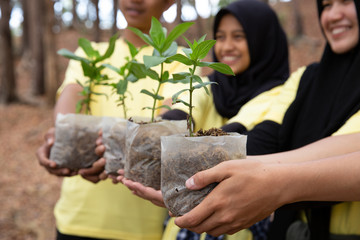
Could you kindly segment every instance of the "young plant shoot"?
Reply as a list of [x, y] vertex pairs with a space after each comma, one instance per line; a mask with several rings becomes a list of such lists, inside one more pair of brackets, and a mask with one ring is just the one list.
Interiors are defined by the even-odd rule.
[[[153, 103], [152, 107], [144, 107], [144, 109], [151, 109], [152, 113], [151, 118], [151, 122], [154, 122], [155, 118], [155, 112], [157, 109], [164, 108], [170, 109], [170, 107], [166, 105], [163, 105], [156, 107], [156, 102], [164, 99], [164, 97], [159, 95], [160, 88], [163, 83], [169, 82], [173, 82], [173, 80], [169, 78], [169, 72], [164, 70], [164, 64], [171, 63], [170, 57], [171, 58], [177, 54], [177, 43], [174, 41], [185, 32], [194, 23], [190, 22], [183, 23], [178, 25], [167, 35], [167, 31], [154, 16], [152, 19], [149, 35], [145, 34], [138, 29], [134, 28], [129, 28], [149, 45], [151, 45], [154, 49], [152, 56], [144, 56], [143, 58], [144, 64], [134, 64], [133, 68], [139, 68], [133, 71], [137, 73], [137, 77], [142, 78], [148, 76], [152, 79], [158, 81], [158, 85], [156, 89], [151, 92], [145, 89], [141, 90], [141, 93], [145, 94], [153, 98]], [[160, 75], [155, 71], [150, 68], [157, 66], [160, 65]]]
[[[199, 76], [195, 74], [197, 67], [209, 67], [216, 71], [226, 74], [230, 75], [234, 75], [232, 69], [227, 65], [222, 63], [216, 62], [202, 62], [201, 60], [206, 57], [211, 48], [213, 47], [217, 40], [205, 40], [206, 34], [197, 41], [195, 39], [193, 44], [187, 39], [185, 38], [189, 48], [182, 49], [186, 56], [180, 54], [176, 54], [167, 60], [173, 61], [177, 61], [189, 66], [189, 72], [179, 73], [173, 75], [174, 80], [189, 84], [189, 89], [184, 89], [174, 94], [172, 98], [173, 104], [177, 103], [181, 103], [185, 105], [189, 108], [189, 115], [187, 121], [187, 125], [189, 132], [190, 137], [194, 136], [193, 134], [192, 111], [193, 107], [192, 100], [193, 92], [195, 89], [204, 88], [207, 94], [210, 94], [206, 86], [215, 82], [203, 82]], [[189, 103], [179, 98], [179, 95], [185, 91], [189, 91]], [[194, 85], [195, 82], [199, 84]]]
[[87, 57], [78, 56], [66, 49], [62, 49], [57, 52], [58, 54], [70, 59], [80, 62], [82, 67], [83, 73], [85, 77], [88, 77], [88, 79], [84, 84], [77, 80], [77, 82], [83, 89], [80, 93], [84, 98], [79, 101], [76, 106], [76, 113], [79, 113], [83, 111], [87, 115], [91, 115], [90, 103], [92, 100], [92, 94], [98, 95], [102, 95], [107, 96], [103, 93], [94, 92], [93, 89], [96, 85], [102, 85], [104, 81], [108, 81], [108, 77], [106, 75], [102, 75], [101, 72], [105, 67], [104, 65], [97, 66], [99, 62], [100, 62], [110, 57], [113, 53], [115, 46], [115, 42], [117, 38], [117, 35], [115, 35], [110, 38], [108, 47], [106, 51], [103, 55], [100, 55], [99, 51], [95, 50], [92, 46], [90, 41], [84, 38], [80, 38], [78, 41], [78, 45], [82, 48], [85, 53]]
[[136, 69], [134, 70], [133, 65], [138, 63], [135, 59], [136, 55], [140, 52], [141, 48], [137, 49], [133, 44], [127, 41], [125, 42], [127, 43], [130, 53], [130, 58], [129, 56], [125, 57], [126, 62], [122, 67], [118, 68], [115, 67], [109, 64], [102, 65], [116, 72], [120, 77], [119, 81], [115, 83], [111, 83], [107, 85], [109, 85], [113, 88], [114, 92], [114, 93], [118, 95], [118, 106], [122, 106], [123, 110], [123, 115], [126, 120], [127, 118], [127, 109], [125, 101], [126, 97], [127, 99], [126, 93], [131, 93], [127, 91], [128, 83], [131, 82], [136, 82], [139, 78]]

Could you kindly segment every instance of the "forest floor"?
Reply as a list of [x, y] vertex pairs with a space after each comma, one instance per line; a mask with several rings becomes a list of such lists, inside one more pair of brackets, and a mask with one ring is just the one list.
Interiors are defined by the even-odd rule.
[[[60, 193], [61, 178], [50, 175], [38, 164], [35, 154], [37, 149], [43, 142], [43, 136], [47, 129], [53, 125], [52, 107], [45, 104], [45, 100], [41, 97], [35, 98], [29, 95], [29, 73], [31, 68], [20, 61], [17, 65], [16, 75], [17, 75], [18, 92], [23, 102], [0, 107], [0, 209], [0, 240], [49, 240], [54, 239], [55, 229], [55, 221], [53, 215], [53, 208]], [[290, 42], [290, 58], [292, 71], [300, 66], [308, 64], [320, 58], [323, 47], [323, 40], [319, 30], [317, 18], [313, 8], [309, 8], [301, 12], [307, 15], [303, 16], [305, 29], [305, 36]], [[76, 47], [79, 34], [73, 31], [67, 31], [57, 36], [57, 48], [65, 47], [73, 51]], [[59, 61], [62, 76], [67, 62]], [[288, 31], [291, 32], [291, 26], [287, 26]]]

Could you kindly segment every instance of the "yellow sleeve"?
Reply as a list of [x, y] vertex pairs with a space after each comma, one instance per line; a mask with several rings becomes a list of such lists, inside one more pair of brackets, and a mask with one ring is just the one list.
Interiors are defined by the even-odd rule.
[[260, 94], [245, 104], [240, 110], [237, 115], [227, 121], [229, 122], [225, 123], [228, 124], [235, 122], [241, 123], [249, 132], [254, 126], [263, 121], [264, 117], [269, 110], [272, 102], [280, 93], [283, 85], [281, 85]]
[[272, 101], [269, 111], [266, 114], [263, 119], [263, 121], [268, 120], [273, 121], [279, 124], [282, 124], [283, 119], [286, 112], [291, 103], [293, 102], [296, 96], [300, 80], [306, 68], [307, 67], [302, 67], [293, 73], [292, 73], [288, 80], [286, 81], [281, 89], [281, 91], [277, 97]]

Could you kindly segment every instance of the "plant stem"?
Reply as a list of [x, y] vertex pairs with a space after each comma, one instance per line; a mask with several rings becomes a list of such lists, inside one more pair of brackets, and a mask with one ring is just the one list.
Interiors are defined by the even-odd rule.
[[123, 114], [125, 119], [127, 119], [127, 115], [126, 111], [125, 100], [124, 95], [123, 98], [121, 102], [122, 102], [123, 110]]
[[[160, 87], [162, 82], [163, 74], [163, 65], [165, 64], [161, 63], [161, 69], [160, 74], [161, 72], [159, 83], [158, 81], [158, 86], [156, 91], [155, 96], [158, 96], [159, 90], [160, 92]], [[151, 122], [154, 122], [154, 117], [155, 113], [156, 103], [157, 99], [155, 98], [154, 97], [154, 101], [152, 109], [152, 113]]]
[[192, 95], [194, 90], [193, 85], [193, 77], [195, 72], [196, 66], [197, 65], [194, 65], [194, 69], [191, 70], [190, 85], [189, 97], [190, 97], [189, 103], [190, 107], [189, 108], [189, 116], [188, 120], [189, 136], [192, 137], [193, 137], [193, 133], [192, 116], [192, 107], [193, 109], [192, 102]]

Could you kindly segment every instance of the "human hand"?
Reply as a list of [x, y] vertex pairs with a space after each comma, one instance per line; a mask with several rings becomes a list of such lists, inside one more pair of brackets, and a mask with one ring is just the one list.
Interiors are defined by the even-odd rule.
[[145, 186], [138, 182], [135, 182], [125, 178], [126, 177], [121, 177], [122, 181], [122, 183], [130, 189], [134, 195], [135, 195], [146, 200], [148, 200], [157, 206], [166, 208], [163, 199], [162, 194], [160, 190], [155, 190], [154, 188], [148, 187]]
[[267, 217], [276, 209], [284, 204], [283, 192], [281, 185], [285, 180], [277, 175], [277, 164], [265, 164], [259, 161], [253, 160], [232, 160], [223, 162], [212, 168], [198, 173], [186, 181], [186, 187], [193, 190], [200, 189], [209, 184], [215, 182], [219, 183], [207, 197], [195, 208], [183, 216], [176, 218], [175, 222], [179, 227], [188, 229], [195, 232], [200, 233], [206, 232], [214, 236], [218, 236], [222, 234], [233, 234], [242, 229], [248, 228], [257, 222]]
[[70, 169], [66, 168], [57, 168], [57, 164], [53, 161], [49, 159], [51, 147], [52, 147], [55, 141], [55, 129], [56, 128], [52, 127], [47, 132], [44, 137], [44, 142], [37, 150], [36, 154], [39, 164], [42, 166], [51, 174], [59, 176], [73, 176], [77, 174], [77, 172], [75, 171], [71, 171]]
[[108, 175], [105, 171], [105, 165], [106, 161], [105, 158], [101, 158], [94, 162], [90, 168], [84, 168], [79, 170], [78, 173], [85, 179], [91, 182], [96, 183], [102, 180], [103, 180], [107, 179]]
[[96, 156], [97, 154], [100, 158], [103, 157], [104, 153], [106, 149], [104, 143], [103, 145], [102, 136], [102, 130], [100, 130], [98, 134], [98, 137], [96, 141], [96, 146], [95, 150]]

